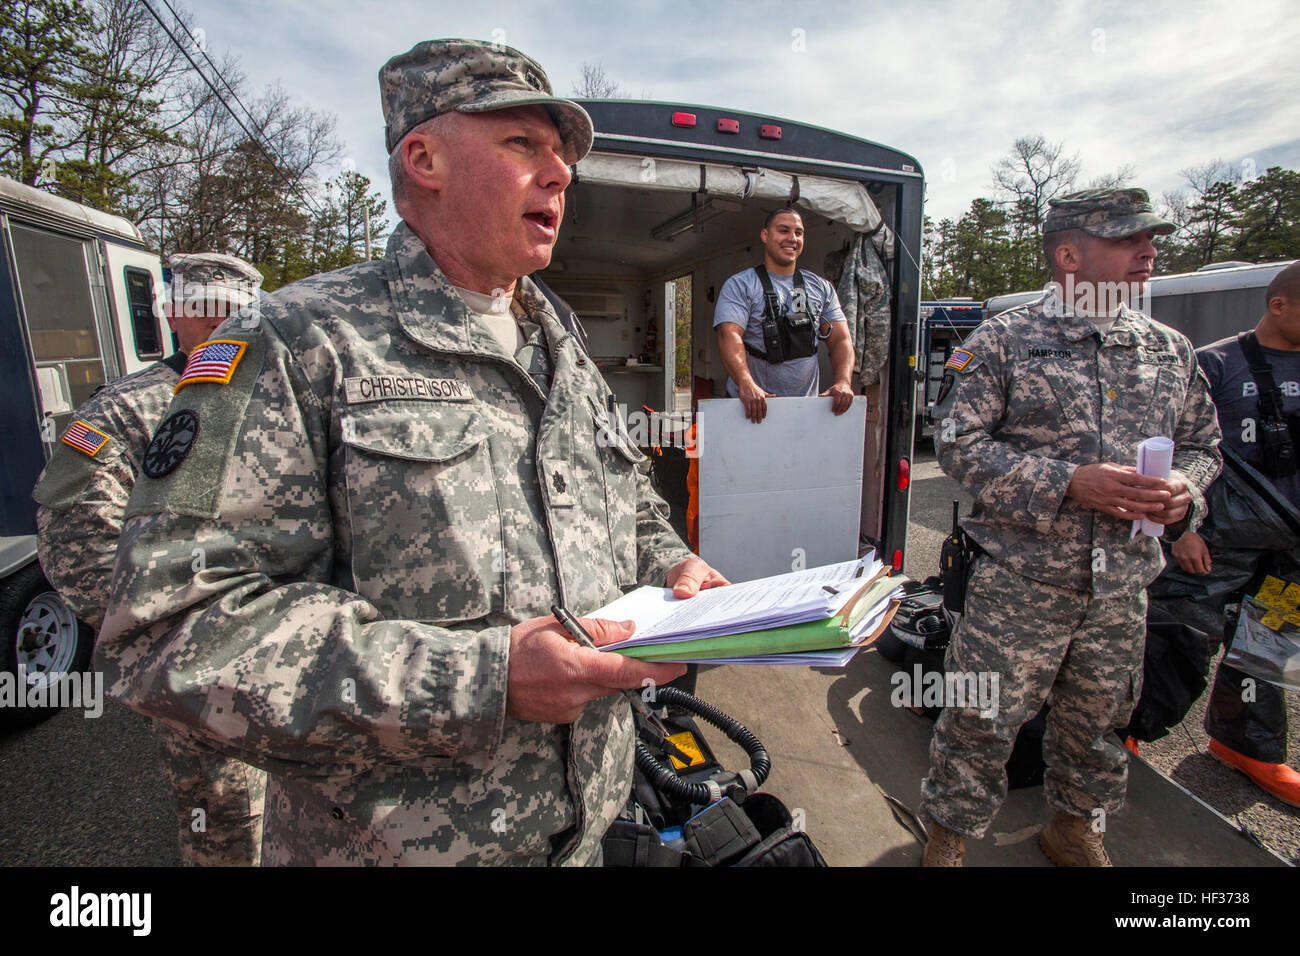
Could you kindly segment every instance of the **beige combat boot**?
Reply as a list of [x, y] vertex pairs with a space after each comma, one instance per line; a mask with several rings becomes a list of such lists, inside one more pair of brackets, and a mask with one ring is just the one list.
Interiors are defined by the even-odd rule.
[[1112, 864], [1103, 845], [1101, 832], [1093, 831], [1091, 818], [1056, 811], [1052, 820], [1040, 835], [1040, 846], [1049, 859], [1058, 866], [1069, 867], [1110, 867]]
[[961, 867], [964, 854], [964, 837], [936, 822], [931, 822], [929, 829], [929, 837], [924, 849], [922, 861], [922, 867]]

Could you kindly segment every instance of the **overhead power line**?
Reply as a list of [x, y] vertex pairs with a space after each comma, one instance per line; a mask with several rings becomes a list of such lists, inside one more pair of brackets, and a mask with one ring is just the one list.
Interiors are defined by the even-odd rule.
[[[269, 161], [272, 167], [290, 189], [317, 215], [322, 215], [299, 181], [292, 180], [284, 170], [278, 158], [268, 149], [259, 136], [253, 133], [195, 60], [186, 45], [181, 42], [148, 0], [140, 0], [172, 42], [184, 56], [220, 104], [227, 110], [249, 139]], [[251, 121], [256, 122], [250, 111], [244, 105], [216, 66], [200, 46], [200, 51], [222, 84], [227, 88]], [[184, 23], [168, 0], [162, 0], [182, 27]]]
[[[256, 124], [256, 119], [239, 97], [237, 92], [225, 78], [221, 71], [206, 53], [206, 44], [197, 44], [198, 50], [213, 72], [243, 111], [250, 121]], [[163, 0], [164, 4], [181, 27], [187, 26], [169, 0]]]

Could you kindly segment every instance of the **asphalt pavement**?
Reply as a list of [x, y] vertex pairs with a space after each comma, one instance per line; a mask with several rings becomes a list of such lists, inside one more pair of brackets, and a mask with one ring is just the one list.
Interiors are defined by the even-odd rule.
[[41, 725], [0, 735], [0, 865], [77, 866], [180, 865], [176, 833], [177, 819], [159, 764], [157, 747], [147, 719], [110, 700], [99, 717], [87, 718], [81, 710], [66, 709]]
[[[1206, 751], [1208, 738], [1202, 726], [1209, 689], [1204, 693], [1183, 721], [1161, 740], [1140, 745], [1140, 757], [1285, 859], [1300, 863], [1300, 811], [1263, 792], [1241, 773], [1223, 766]], [[971, 498], [939, 470], [930, 441], [923, 443], [918, 443], [912, 466], [912, 490], [905, 573], [918, 580], [938, 572], [938, 552], [951, 526], [951, 502], [959, 499], [963, 515], [969, 512]], [[1285, 694], [1288, 713], [1288, 758], [1294, 768], [1300, 760], [1300, 694]]]
[[[786, 732], [798, 741], [780, 755], [769, 788], [780, 795], [803, 794], [791, 805], [808, 813], [807, 826], [833, 864], [914, 865], [920, 850], [884, 796], [916, 787], [928, 728], [923, 720], [904, 713], [870, 710], [888, 700], [888, 672], [875, 652], [867, 652], [850, 671], [834, 674], [787, 668], [715, 668], [700, 675], [701, 696], [734, 713], [763, 739]], [[175, 816], [158, 764], [156, 744], [145, 719], [109, 701], [97, 719], [71, 709], [40, 725], [0, 736], [0, 865], [176, 865]], [[1174, 733], [1141, 749], [1149, 764], [1290, 861], [1300, 856], [1300, 810], [1281, 804], [1208, 756], [1201, 724], [1204, 697]], [[932, 453], [922, 449], [915, 459], [906, 573], [922, 579], [937, 570], [939, 548], [949, 526], [953, 499], [969, 502], [937, 468]], [[1027, 835], [1042, 813], [1039, 790], [1013, 791], [994, 838], [971, 852], [971, 863], [1045, 865]], [[1203, 860], [1180, 857], [1175, 846], [1137, 850], [1142, 827], [1159, 827], [1158, 815], [1137, 813], [1122, 821], [1114, 843], [1117, 862], [1169, 865]], [[1295, 695], [1288, 695], [1291, 763], [1300, 755], [1300, 709]], [[1213, 827], [1188, 804], [1189, 825]], [[1143, 788], [1164, 786], [1157, 778], [1147, 780], [1134, 771]], [[907, 747], [908, 761], [899, 760], [899, 747]]]

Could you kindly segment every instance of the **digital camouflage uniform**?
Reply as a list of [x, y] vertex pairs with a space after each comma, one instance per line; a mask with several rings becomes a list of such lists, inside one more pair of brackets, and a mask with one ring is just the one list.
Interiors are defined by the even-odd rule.
[[[571, 726], [519, 721], [506, 714], [510, 628], [561, 603], [582, 615], [620, 595], [620, 585], [664, 581], [669, 568], [691, 555], [669, 525], [637, 451], [608, 427], [609, 388], [530, 282], [517, 283], [514, 303], [534, 324], [527, 344], [512, 358], [476, 320], [404, 222], [393, 233], [385, 259], [306, 279], [264, 299], [256, 329], [229, 323], [213, 338], [246, 344], [226, 383], [182, 387], [171, 410], [198, 415], [197, 437], [173, 472], [139, 482], [129, 507], [112, 603], [97, 654], [112, 695], [271, 772], [263, 853], [265, 864], [599, 863], [599, 839], [630, 793], [633, 739], [629, 705], [621, 694], [593, 700]], [[173, 443], [173, 461], [187, 443], [188, 432]]]
[[380, 92], [385, 118], [385, 149], [390, 155], [404, 136], [425, 120], [452, 111], [471, 114], [505, 108], [534, 105], [546, 108], [575, 164], [590, 151], [594, 136], [590, 118], [578, 103], [554, 96], [544, 69], [534, 59], [505, 44], [460, 39], [442, 39], [419, 42], [411, 50], [390, 59], [379, 73]]
[[1173, 468], [1185, 476], [1194, 500], [1190, 519], [1194, 526], [1204, 514], [1204, 492], [1219, 470], [1217, 421], [1205, 381], [1186, 337], [1125, 306], [1103, 341], [1094, 325], [1050, 295], [987, 320], [950, 360], [941, 394], [936, 441], [940, 466], [976, 498], [965, 530], [985, 550], [972, 569], [965, 610], [944, 662], [949, 671], [999, 673], [1001, 697], [995, 717], [981, 717], [977, 708], [945, 708], [932, 738], [930, 772], [922, 786], [922, 810], [932, 819], [965, 836], [981, 837], [1006, 794], [1005, 762], [1020, 726], [1048, 700], [1052, 703], [1044, 745], [1046, 798], [1054, 808], [1081, 817], [1123, 806], [1128, 754], [1108, 731], [1126, 723], [1140, 692], [1145, 631], [1146, 586], [1163, 567], [1159, 542], [1141, 533], [1130, 541], [1131, 523], [1085, 508], [1064, 495], [1077, 466], [1095, 463], [1133, 464], [1141, 441], [1154, 435], [1175, 441]]
[[32, 494], [38, 503], [38, 553], [46, 576], [81, 620], [100, 629], [107, 603], [123, 516], [144, 452], [171, 402], [179, 373], [161, 361], [106, 386], [75, 411], [70, 429], [80, 422], [103, 434], [90, 439], [101, 446], [92, 454], [62, 439], [55, 444], [53, 454]]
[[[71, 428], [79, 422], [91, 428], [92, 443], [100, 445], [93, 455], [73, 444], [60, 440], [36, 488], [39, 556], [44, 573], [79, 618], [97, 629], [102, 625], [124, 513], [145, 452], [172, 399], [179, 373], [161, 361], [103, 388], [76, 411]], [[266, 785], [264, 772], [220, 754], [200, 742], [185, 739], [165, 724], [153, 722], [164, 770], [176, 805], [182, 860], [189, 865], [258, 865], [262, 836], [261, 817]]]

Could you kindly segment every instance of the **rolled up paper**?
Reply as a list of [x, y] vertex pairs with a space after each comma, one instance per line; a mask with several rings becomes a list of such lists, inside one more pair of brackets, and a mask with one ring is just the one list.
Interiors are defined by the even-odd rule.
[[[1146, 439], [1138, 448], [1136, 467], [1138, 473], [1167, 480], [1171, 471], [1174, 448], [1174, 442], [1168, 437], [1159, 436]], [[1134, 520], [1130, 536], [1131, 540], [1139, 531], [1153, 537], [1162, 537], [1164, 525], [1143, 518]]]

